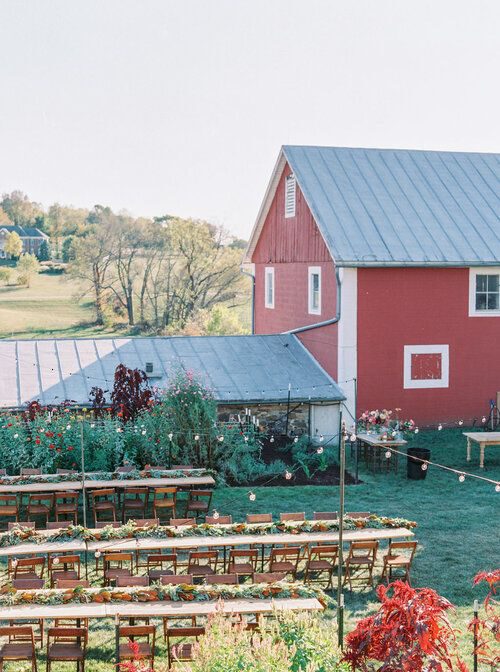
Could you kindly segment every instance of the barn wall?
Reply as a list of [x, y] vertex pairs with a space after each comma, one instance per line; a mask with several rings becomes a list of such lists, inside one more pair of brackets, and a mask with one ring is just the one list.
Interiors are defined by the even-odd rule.
[[[380, 269], [358, 269], [358, 410], [377, 408], [402, 408], [402, 416], [412, 417], [420, 424], [456, 421], [461, 418], [466, 421], [487, 413], [489, 402], [500, 389], [500, 360], [496, 354], [500, 340], [500, 317], [468, 317], [469, 269], [402, 268], [398, 269]], [[404, 345], [449, 345], [449, 387], [432, 389], [403, 389], [403, 361]]]
[[[255, 333], [260, 334], [278, 333], [333, 318], [336, 312], [336, 284], [334, 267], [331, 257], [311, 214], [298, 185], [296, 192], [296, 217], [284, 218], [285, 176], [291, 172], [287, 164], [281, 176], [275, 196], [266, 219], [252, 258], [255, 268]], [[335, 378], [337, 374], [337, 325], [332, 325], [300, 334], [299, 338], [330, 375]], [[322, 315], [308, 314], [308, 270], [309, 266], [320, 266], [322, 278]], [[265, 308], [264, 285], [264, 275], [266, 266], [272, 266], [275, 270], [275, 308]]]

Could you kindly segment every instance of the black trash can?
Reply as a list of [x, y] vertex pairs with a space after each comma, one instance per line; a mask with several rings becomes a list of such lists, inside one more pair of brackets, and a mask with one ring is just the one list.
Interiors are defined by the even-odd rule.
[[[429, 449], [420, 447], [411, 447], [407, 449], [407, 478], [414, 480], [425, 480], [427, 473], [427, 469], [423, 470], [421, 465], [424, 463], [419, 460], [430, 460], [431, 452]], [[417, 460], [411, 458], [420, 458]]]

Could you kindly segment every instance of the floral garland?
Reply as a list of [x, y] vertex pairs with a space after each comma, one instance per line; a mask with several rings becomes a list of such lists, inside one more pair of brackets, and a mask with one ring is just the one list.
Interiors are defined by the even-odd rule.
[[[155, 478], [185, 478], [209, 476], [216, 477], [216, 471], [201, 468], [197, 469], [182, 470], [178, 469], [164, 470], [151, 469], [145, 470], [136, 470], [125, 472], [86, 472], [86, 481], [131, 480]], [[5, 486], [9, 486], [69, 482], [80, 482], [82, 479], [82, 473], [72, 473], [68, 474], [45, 474], [25, 476], [21, 475], [17, 476], [4, 476], [0, 477], [0, 485]]]
[[[110, 526], [97, 530], [76, 526], [60, 529], [48, 535], [34, 529], [20, 527], [0, 534], [0, 547], [14, 546], [25, 542], [36, 543], [65, 542], [78, 539], [89, 542], [128, 539], [154, 538], [159, 539], [208, 536], [219, 537], [246, 535], [256, 535], [289, 534], [298, 535], [306, 533], [334, 532], [339, 530], [339, 520], [325, 521], [279, 522], [273, 523], [234, 523], [230, 525], [204, 524], [177, 527], [167, 526], [153, 526], [137, 527], [133, 521], [118, 528]], [[344, 517], [343, 530], [404, 528], [412, 529], [418, 526], [416, 522], [400, 518], [380, 517], [374, 514], [366, 518], [356, 518]]]
[[171, 585], [154, 584], [146, 588], [88, 588], [78, 587], [71, 589], [18, 590], [6, 585], [0, 592], [0, 607], [6, 607], [24, 605], [43, 605], [106, 603], [175, 601], [206, 601], [244, 599], [299, 598], [317, 598], [325, 608], [332, 601], [320, 588], [300, 583], [291, 583], [281, 581], [269, 584], [215, 585], [191, 585], [187, 584]]

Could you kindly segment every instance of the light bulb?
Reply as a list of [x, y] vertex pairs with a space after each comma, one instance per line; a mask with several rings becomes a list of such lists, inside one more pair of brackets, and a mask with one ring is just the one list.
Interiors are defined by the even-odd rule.
[[60, 562], [58, 557], [55, 557], [52, 562], [53, 565], [58, 565], [59, 563]]
[[15, 434], [14, 435], [14, 439], [17, 439], [19, 435], [17, 433]]
[[463, 420], [459, 420], [458, 424], [461, 426], [463, 425]]
[[248, 442], [248, 436], [244, 436], [244, 441], [247, 442]]
[[98, 549], [96, 552], [95, 550], [95, 558], [99, 558], [101, 557], [101, 553]]
[[249, 495], [249, 500], [251, 501], [255, 501], [256, 499], [256, 495], [252, 492], [250, 492]]
[[319, 436], [319, 441], [322, 442], [323, 442], [324, 438], [322, 434]]
[[441, 431], [443, 428], [442, 424], [440, 423], [437, 428], [439, 430], [437, 431]]
[[422, 471], [426, 471], [428, 467], [427, 463], [423, 463], [421, 466]]
[[116, 427], [116, 433], [119, 433], [123, 431], [119, 426], [117, 429]]
[[224, 440], [224, 436], [222, 435], [218, 437], [219, 442], [223, 442]]
[[290, 480], [292, 477], [292, 473], [287, 470], [285, 473], [285, 476], [286, 480]]
[[464, 474], [460, 474], [458, 478], [459, 482], [463, 483], [465, 480], [465, 476]]
[[173, 433], [169, 433], [168, 436], [169, 440], [171, 441], [173, 438]]
[[321, 446], [320, 445], [317, 449], [317, 454], [322, 454], [324, 451], [323, 447]]
[[497, 483], [495, 487], [495, 491], [498, 492], [500, 492], [500, 483]]
[[350, 436], [350, 441], [352, 442], [356, 441], [356, 437], [357, 438], [355, 433], [352, 433]]
[[294, 443], [297, 443], [298, 441], [298, 437], [295, 437], [294, 439]]
[[419, 431], [419, 429], [417, 426], [414, 430], [414, 432], [416, 435]]
[[274, 443], [275, 439], [274, 440], [274, 436], [271, 436], [270, 441], [270, 443]]
[[217, 520], [218, 518], [219, 520], [219, 515], [221, 515], [217, 512], [219, 511], [214, 510], [213, 513], [213, 518]]
[[96, 427], [95, 426], [95, 423], [91, 423], [90, 426], [92, 428]]
[[146, 430], [145, 429], [141, 431], [142, 436], [143, 435], [146, 435]]
[[197, 441], [199, 440], [199, 436], [197, 433], [194, 437], [194, 440]]
[[385, 453], [385, 457], [388, 459], [391, 458], [391, 451], [389, 450], [388, 449]]
[[66, 430], [70, 430], [71, 429], [71, 425], [69, 424], [66, 426]]
[[482, 423], [485, 423], [486, 422], [486, 418], [484, 415], [481, 420]]

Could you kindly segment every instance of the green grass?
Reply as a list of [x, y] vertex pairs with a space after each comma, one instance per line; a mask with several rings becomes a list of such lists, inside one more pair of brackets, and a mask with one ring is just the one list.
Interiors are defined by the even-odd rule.
[[[416, 537], [419, 547], [412, 574], [413, 586], [431, 586], [457, 606], [451, 620], [461, 632], [458, 637], [460, 651], [467, 662], [471, 662], [471, 636], [464, 631], [472, 615], [473, 599], [483, 599], [486, 591], [472, 588], [472, 578], [478, 571], [492, 569], [497, 566], [500, 555], [499, 514], [500, 494], [495, 492], [494, 486], [469, 479], [460, 484], [455, 475], [430, 467], [425, 481], [411, 481], [406, 478], [406, 460], [400, 459], [399, 473], [369, 475], [362, 468], [360, 474], [364, 483], [346, 487], [346, 510], [367, 510], [384, 515], [405, 517], [417, 521]], [[216, 491], [213, 504], [221, 514], [230, 512], [235, 520], [243, 520], [248, 512], [267, 512], [304, 511], [310, 516], [314, 510], [338, 510], [339, 488], [334, 486], [252, 488], [257, 497], [253, 503], [248, 500], [248, 488], [221, 488]], [[412, 443], [431, 448], [434, 461], [500, 481], [500, 449], [493, 447], [486, 454], [486, 470], [478, 469], [478, 456], [474, 453], [472, 463], [466, 463], [464, 438], [459, 430], [445, 430], [441, 432], [422, 432]], [[110, 622], [96, 622], [92, 627], [87, 665], [91, 672], [111, 671], [114, 641]], [[375, 590], [358, 588], [351, 593], [346, 590], [346, 630], [353, 628], [356, 621], [377, 609]], [[165, 650], [160, 636], [159, 661], [161, 671]], [[353, 469], [352, 459], [348, 448], [348, 468]], [[324, 617], [333, 618], [335, 613], [329, 610]], [[61, 666], [62, 672], [73, 668]]]

